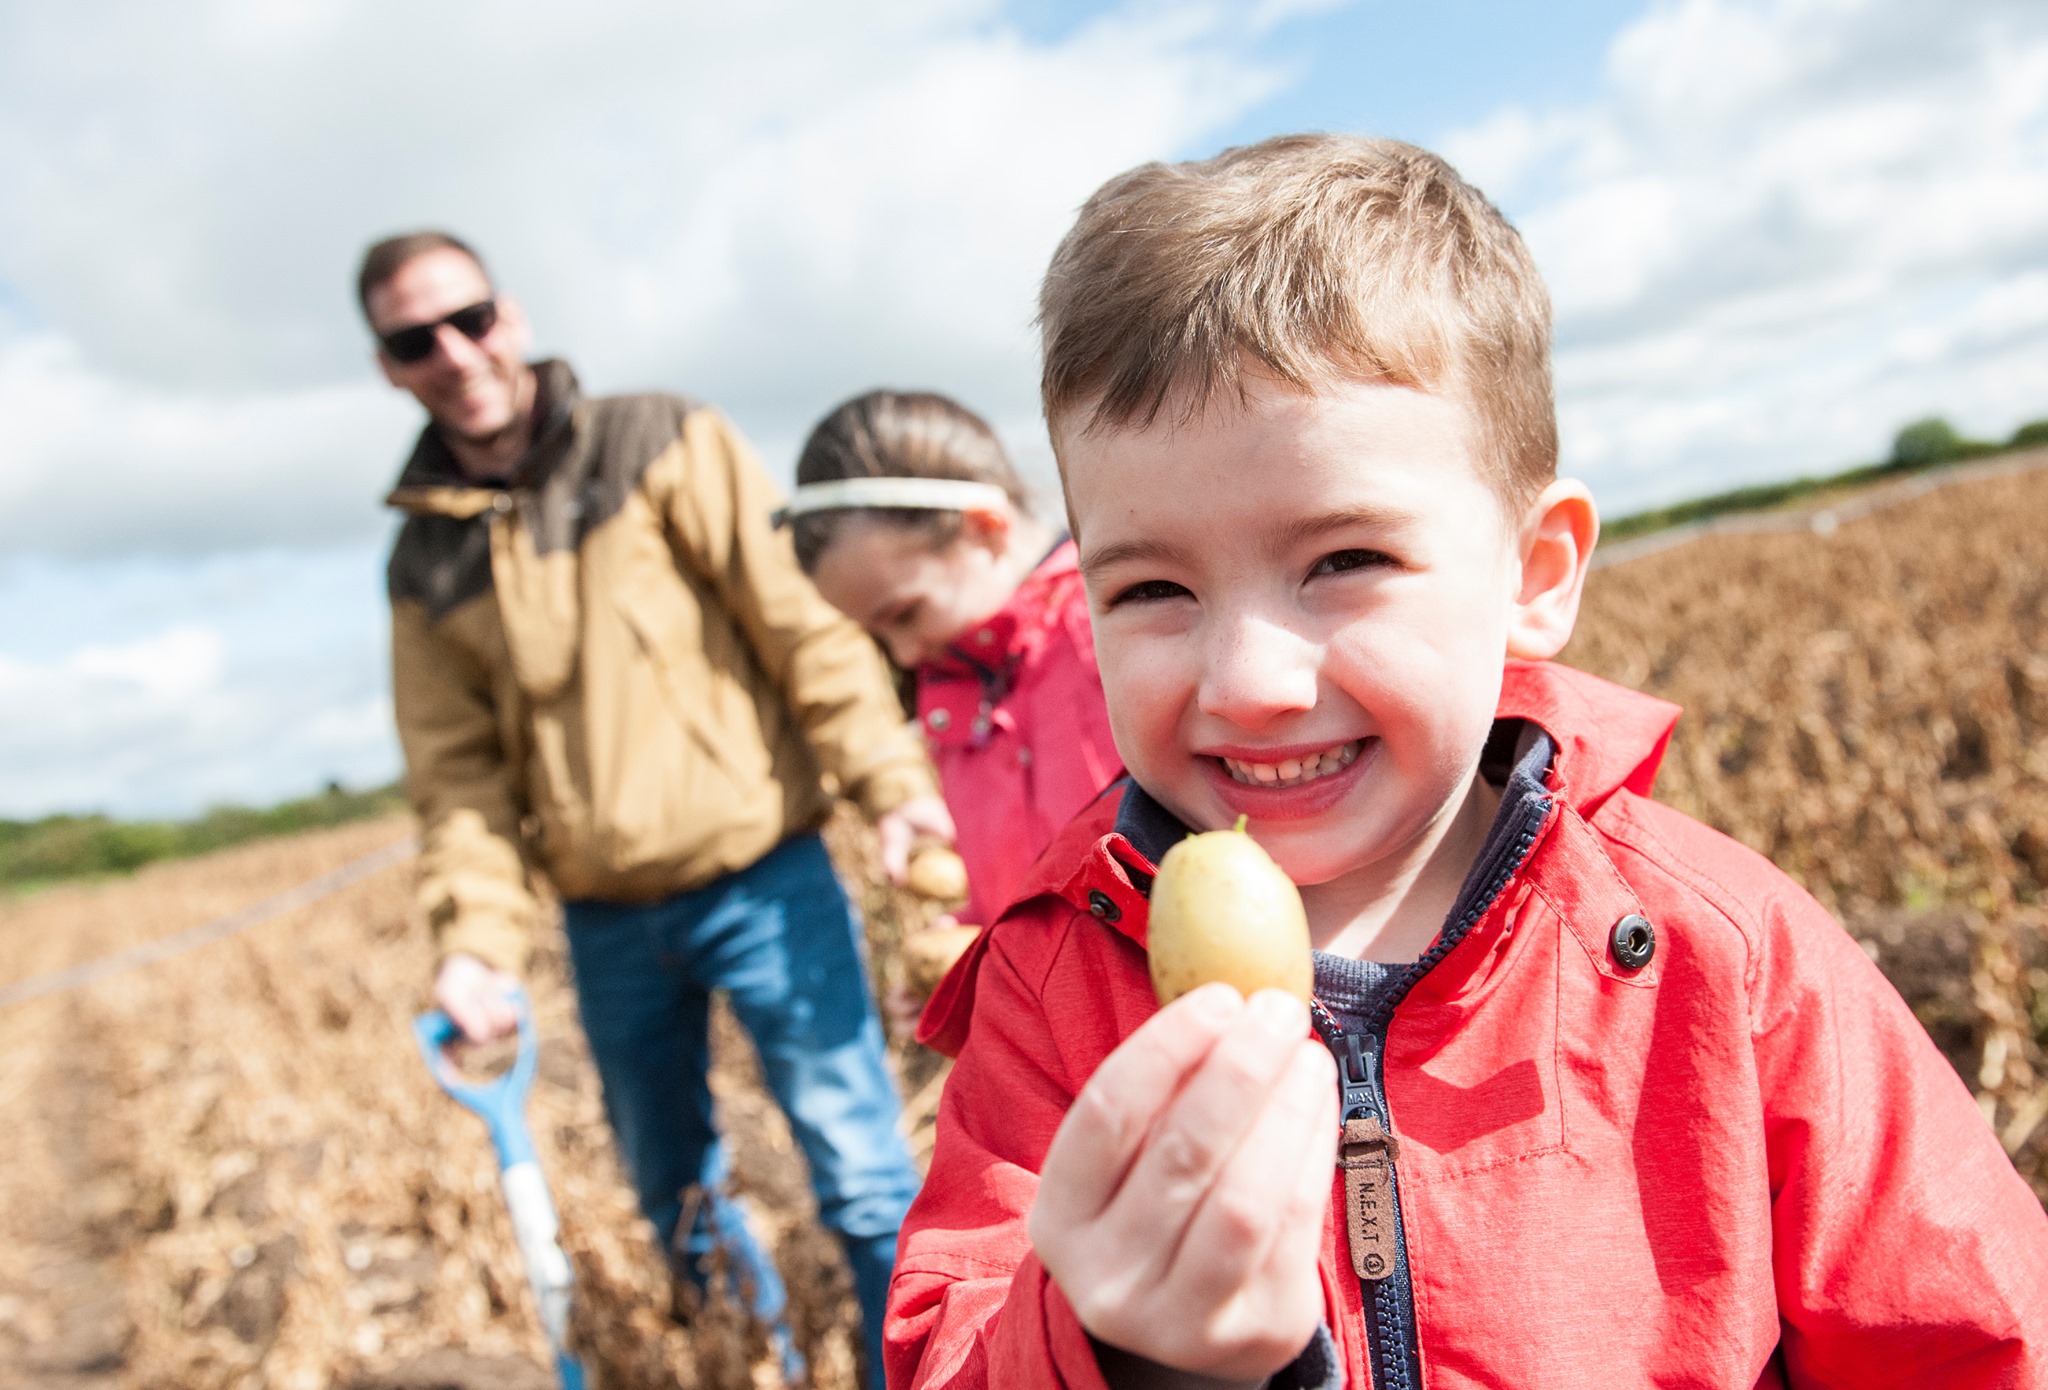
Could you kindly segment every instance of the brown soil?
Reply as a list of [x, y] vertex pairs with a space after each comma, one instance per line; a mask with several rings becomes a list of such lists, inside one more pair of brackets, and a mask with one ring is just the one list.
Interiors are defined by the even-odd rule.
[[[0, 1010], [0, 1121], [9, 1143], [0, 1175], [0, 1384], [40, 1387], [341, 1387], [387, 1390], [551, 1384], [481, 1125], [436, 1091], [414, 1054], [407, 1023], [422, 1003], [432, 953], [398, 867], [226, 941], [80, 990]], [[1569, 660], [1687, 706], [1658, 794], [1773, 856], [1838, 912], [1900, 987], [2014, 1149], [2020, 1168], [2048, 1196], [2048, 671], [2048, 473], [1954, 487], [1822, 536], [1718, 536], [1596, 574]], [[579, 1276], [577, 1341], [605, 1386], [745, 1387], [772, 1383], [760, 1337], [728, 1308], [695, 1309], [685, 1325], [615, 1164], [556, 938], [543, 939], [532, 983], [544, 1054], [529, 1113]], [[395, 819], [305, 835], [0, 904], [0, 982], [21, 980], [194, 926], [330, 870], [409, 832]], [[719, 1017], [714, 1085], [746, 1190], [789, 1278], [795, 1332], [826, 1390], [854, 1384], [850, 1296], [835, 1247], [815, 1223], [801, 1161], [736, 1029]], [[844, 875], [861, 890], [876, 960], [890, 973], [909, 901], [878, 885], [867, 837], [846, 817], [830, 835]], [[918, 1154], [928, 1154], [941, 1065], [912, 1048], [898, 1056]]]
[[[422, 1068], [408, 1032], [432, 963], [400, 866], [225, 942], [70, 993], [0, 1010], [0, 1125], [14, 1138], [0, 1180], [0, 1384], [46, 1387], [332, 1386], [368, 1390], [552, 1385], [546, 1347], [530, 1309], [483, 1126], [441, 1095]], [[673, 1317], [670, 1284], [617, 1167], [566, 979], [559, 935], [543, 939], [531, 981], [543, 1050], [528, 1113], [579, 1277], [576, 1338], [603, 1386], [747, 1387], [771, 1383], [761, 1336], [730, 1308], [695, 1309], [687, 1329]], [[125, 882], [57, 889], [0, 906], [0, 981], [21, 980], [189, 927], [328, 871], [411, 830], [398, 817], [153, 868]], [[716, 1091], [738, 1173], [790, 1283], [792, 1324], [822, 1389], [854, 1385], [851, 1291], [835, 1243], [817, 1226], [801, 1159], [738, 1030], [722, 1012], [715, 1020]], [[866, 837], [847, 819], [831, 832], [842, 866], [862, 885], [875, 950], [892, 960], [899, 922], [918, 908], [876, 882]], [[911, 1048], [898, 1061], [926, 1155], [939, 1059]]]

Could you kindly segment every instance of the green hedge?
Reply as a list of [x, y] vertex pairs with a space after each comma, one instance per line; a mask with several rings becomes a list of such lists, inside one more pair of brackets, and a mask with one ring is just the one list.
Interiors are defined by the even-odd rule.
[[15, 889], [62, 880], [127, 873], [154, 861], [195, 855], [257, 839], [287, 835], [373, 817], [403, 809], [407, 803], [397, 785], [358, 792], [331, 785], [322, 793], [264, 809], [221, 807], [185, 821], [121, 821], [100, 815], [56, 815], [32, 821], [0, 820], [0, 889]]
[[1601, 542], [1615, 542], [1677, 526], [1695, 523], [1726, 515], [1776, 509], [1824, 491], [1862, 486], [1888, 478], [2024, 448], [2048, 446], [2048, 419], [2023, 424], [2006, 443], [1972, 440], [1959, 435], [1947, 421], [1932, 417], [1909, 424], [1898, 431], [1888, 460], [1825, 476], [1798, 478], [1777, 483], [1753, 485], [1602, 521]]

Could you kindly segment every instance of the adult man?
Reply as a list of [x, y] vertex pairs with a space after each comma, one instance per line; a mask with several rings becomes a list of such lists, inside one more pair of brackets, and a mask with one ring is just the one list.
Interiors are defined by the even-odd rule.
[[523, 962], [535, 903], [526, 874], [543, 871], [561, 897], [583, 1018], [615, 1131], [644, 1209], [686, 1275], [703, 1287], [707, 1256], [722, 1244], [760, 1314], [779, 1327], [783, 1287], [730, 1199], [706, 1081], [709, 990], [726, 989], [810, 1163], [822, 1220], [844, 1240], [872, 1349], [877, 1346], [897, 1227], [918, 1181], [894, 1127], [898, 1108], [857, 947], [859, 927], [816, 834], [836, 789], [876, 817], [892, 872], [919, 835], [951, 839], [952, 825], [870, 640], [816, 595], [770, 518], [777, 499], [742, 442], [717, 413], [670, 395], [583, 398], [566, 363], [525, 361], [531, 333], [516, 301], [495, 291], [478, 256], [451, 235], [428, 231], [381, 241], [366, 252], [357, 287], [387, 380], [416, 397], [430, 417], [389, 501], [408, 514], [389, 564], [396, 715], [424, 836], [419, 895], [442, 952], [433, 995], [470, 1038], [491, 1038], [516, 1025], [507, 994]]

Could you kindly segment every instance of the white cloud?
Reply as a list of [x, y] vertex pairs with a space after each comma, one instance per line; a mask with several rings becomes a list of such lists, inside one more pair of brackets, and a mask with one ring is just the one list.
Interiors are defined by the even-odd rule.
[[785, 467], [808, 425], [842, 396], [884, 380], [950, 389], [1007, 424], [1028, 450], [1037, 432], [1031, 319], [1037, 275], [1079, 201], [1109, 172], [1175, 150], [1242, 112], [1278, 79], [1239, 54], [1239, 40], [1277, 19], [1245, 5], [1136, 6], [1093, 20], [1055, 43], [1027, 43], [984, 0], [905, 0], [852, 7], [816, 0], [727, 7], [624, 1], [563, 12], [530, 5], [221, 1], [195, 10], [135, 0], [94, 11], [19, 4], [0, 16], [0, 286], [25, 306], [11, 335], [0, 324], [0, 406], [22, 423], [0, 482], [0, 547], [79, 555], [335, 542], [365, 535], [412, 418], [372, 374], [348, 283], [362, 246], [389, 230], [442, 222], [473, 238], [537, 322], [544, 348], [566, 352], [594, 389], [674, 388], [721, 404]]
[[1022, 38], [994, 0], [774, 0], [740, 7], [619, 0], [574, 8], [484, 0], [422, 6], [395, 0], [221, 0], [175, 8], [141, 0], [82, 8], [0, 2], [0, 509], [0, 815], [98, 807], [147, 815], [303, 793], [329, 776], [360, 784], [394, 776], [378, 551], [390, 524], [376, 506], [416, 428], [416, 410], [375, 376], [349, 282], [363, 245], [392, 230], [442, 223], [475, 240], [536, 321], [543, 349], [567, 355], [593, 390], [677, 389], [724, 406], [782, 471], [811, 423], [841, 397], [883, 382], [947, 389], [991, 416], [1041, 481], [1050, 474], [1037, 417], [1032, 313], [1037, 276], [1076, 206], [1105, 176], [1140, 159], [1175, 154], [1237, 116], [1281, 79], [1248, 55], [1253, 40], [1302, 6], [1134, 1], [1046, 42]]
[[0, 419], [8, 420], [7, 462], [0, 470], [0, 552], [117, 555], [144, 552], [198, 553], [281, 545], [323, 546], [382, 533], [377, 500], [417, 422], [390, 393], [363, 383], [276, 390], [181, 390], [108, 374], [88, 364], [77, 344], [52, 333], [33, 333], [0, 343]]
[[397, 759], [385, 680], [383, 612], [375, 593], [376, 542], [340, 550], [251, 554], [178, 562], [15, 562], [0, 567], [0, 610], [9, 614], [0, 686], [0, 816], [34, 816], [58, 809], [112, 809], [128, 814], [187, 814], [223, 801], [257, 805], [309, 792], [330, 777], [352, 785], [377, 785], [396, 775]]
[[1611, 45], [1607, 91], [1595, 102], [1562, 112], [1503, 111], [1447, 140], [1447, 153], [1514, 213], [1551, 284], [1558, 315], [1557, 377], [1566, 462], [1621, 508], [1790, 472], [1829, 470], [1882, 455], [1896, 426], [1930, 411], [1987, 434], [2048, 413], [2048, 305], [2040, 252], [2048, 242], [2048, 8], [2009, 0], [1936, 7], [1905, 0], [1687, 0], [1656, 6]]
[[[1254, 57], [1263, 34], [1327, 0], [1132, 0], [1054, 40], [1026, 39], [994, 0], [769, 0], [743, 7], [616, 0], [566, 10], [525, 0], [206, 0], [186, 7], [122, 0], [87, 8], [0, 1], [0, 635], [0, 814], [101, 806], [150, 813], [389, 778], [396, 770], [385, 686], [377, 504], [416, 423], [370, 369], [348, 279], [363, 244], [388, 230], [443, 222], [472, 237], [593, 389], [676, 388], [721, 404], [783, 469], [812, 420], [843, 395], [880, 383], [947, 389], [991, 415], [1028, 467], [1047, 479], [1029, 326], [1037, 275], [1079, 201], [1105, 176], [1140, 159], [1199, 153], [1292, 75]], [[1933, 410], [1988, 434], [2048, 408], [2048, 10], [2033, 0], [1661, 0], [1612, 44], [1607, 82], [1574, 106], [1501, 110], [1445, 141], [1447, 154], [1517, 216], [1557, 295], [1559, 398], [1568, 460], [1614, 508], [1878, 456], [1898, 423]]]
[[[180, 625], [147, 639], [121, 645], [89, 645], [78, 650], [59, 669], [38, 673], [31, 669], [25, 672], [32, 683], [37, 675], [55, 676], [60, 687], [74, 681], [129, 687], [151, 701], [178, 701], [200, 694], [216, 683], [221, 672], [224, 647], [220, 634], [208, 628]], [[0, 665], [0, 682], [9, 681], [9, 668]]]

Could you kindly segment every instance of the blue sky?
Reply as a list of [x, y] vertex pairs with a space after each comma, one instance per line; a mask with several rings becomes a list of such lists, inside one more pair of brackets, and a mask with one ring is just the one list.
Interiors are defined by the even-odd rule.
[[418, 421], [374, 376], [348, 294], [353, 256], [376, 234], [437, 222], [471, 235], [592, 390], [679, 389], [725, 407], [782, 476], [808, 423], [843, 396], [882, 382], [948, 390], [995, 419], [1026, 468], [1046, 477], [1029, 322], [1037, 272], [1080, 199], [1117, 169], [1308, 127], [1390, 134], [1439, 147], [1517, 220], [1552, 285], [1565, 468], [1589, 480], [1609, 511], [1877, 457], [1897, 424], [1932, 411], [1992, 435], [2048, 409], [2048, 11], [2025, 0], [1660, 0], [1656, 3], [1340, 0], [1002, 5], [993, 0], [775, 0], [752, 8], [607, 0], [567, 17], [539, 1], [411, 6], [392, 0], [220, 0], [176, 13], [145, 0], [81, 9], [0, 2], [0, 389], [0, 816], [92, 809], [154, 815], [387, 779], [398, 769], [385, 692], [381, 495]]

